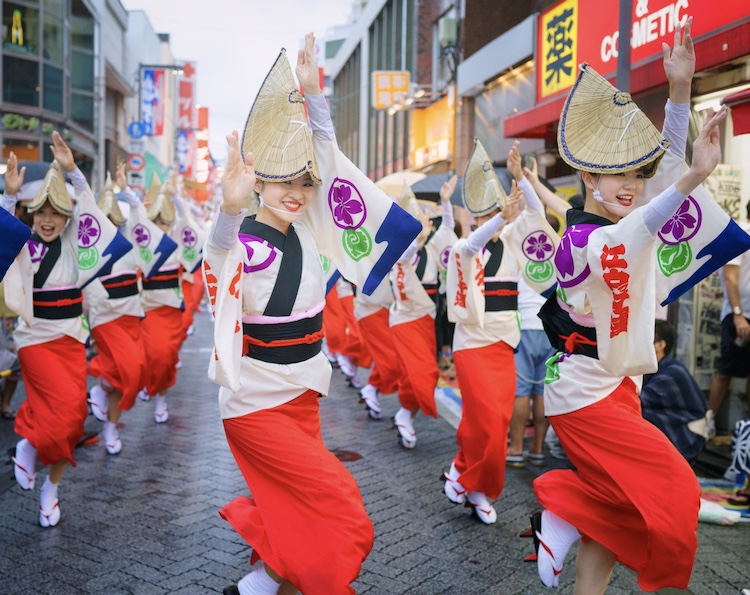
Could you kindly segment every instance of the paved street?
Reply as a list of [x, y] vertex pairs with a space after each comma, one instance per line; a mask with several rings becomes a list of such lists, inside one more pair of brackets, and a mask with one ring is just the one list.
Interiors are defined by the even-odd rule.
[[[221, 593], [222, 587], [248, 572], [249, 547], [219, 515], [216, 510], [247, 489], [227, 447], [219, 417], [215, 387], [204, 373], [210, 350], [212, 326], [206, 313], [196, 316], [196, 333], [185, 342], [177, 384], [169, 393], [170, 420], [161, 426], [153, 422], [153, 403], [137, 402], [133, 410], [122, 415], [120, 433], [125, 448], [119, 456], [108, 456], [102, 443], [81, 446], [76, 452], [78, 467], [68, 470], [60, 486], [61, 522], [56, 528], [43, 529], [38, 526], [38, 495], [46, 472], [39, 472], [36, 491], [24, 492], [14, 483], [11, 465], [0, 466], [0, 595], [23, 594]], [[440, 472], [455, 453], [454, 428], [446, 421], [417, 418], [418, 445], [412, 452], [400, 448], [388, 421], [371, 422], [339, 371], [334, 371], [331, 394], [321, 405], [325, 441], [330, 449], [357, 453], [361, 459], [345, 463], [358, 481], [375, 528], [375, 546], [354, 586], [359, 594], [548, 594], [540, 585], [534, 565], [522, 561], [533, 549], [532, 542], [517, 535], [528, 527], [528, 514], [536, 505], [530, 484], [539, 469], [509, 470], [504, 493], [496, 504], [498, 523], [488, 527], [471, 518], [467, 509], [450, 504], [441, 491]], [[700, 548], [689, 594], [735, 594], [750, 586], [750, 524], [727, 527], [700, 524]], [[640, 593], [633, 572], [617, 566], [608, 594]], [[0, 446], [3, 452], [17, 441], [10, 422], [0, 421]], [[571, 556], [562, 575], [560, 594], [571, 594], [575, 567]], [[381, 399], [385, 415], [392, 416], [398, 407], [395, 395]], [[90, 415], [85, 428], [97, 434], [103, 425]], [[15, 410], [24, 398], [21, 384], [12, 404]], [[680, 486], [675, 484], [672, 499], [681, 498]]]

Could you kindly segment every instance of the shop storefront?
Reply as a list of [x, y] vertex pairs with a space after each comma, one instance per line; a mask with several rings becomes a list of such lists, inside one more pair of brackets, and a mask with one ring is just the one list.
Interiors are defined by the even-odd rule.
[[52, 130], [59, 130], [72, 149], [79, 165], [86, 175], [90, 176], [97, 153], [96, 133], [97, 121], [95, 81], [99, 75], [96, 71], [97, 38], [95, 19], [82, 0], [54, 0], [32, 1], [18, 0], [14, 2], [1, 2], [3, 27], [0, 117], [3, 161], [12, 150], [20, 159], [52, 161], [50, 146]]
[[[660, 127], [663, 121], [663, 107], [669, 94], [662, 64], [662, 42], [673, 45], [675, 26], [689, 16], [693, 17], [693, 35], [697, 60], [690, 119], [689, 142], [698, 134], [710, 106], [718, 109], [724, 97], [750, 88], [750, 13], [746, 2], [725, 2], [718, 5], [710, 0], [633, 0], [631, 51], [630, 91], [640, 108]], [[535, 106], [505, 119], [505, 136], [546, 139], [549, 148], [555, 141], [559, 116], [566, 96], [577, 75], [577, 65], [585, 61], [615, 84], [619, 42], [617, 3], [597, 0], [564, 0], [540, 14], [537, 26], [536, 70], [537, 94]], [[718, 276], [714, 274], [670, 306], [667, 317], [679, 327], [677, 353], [705, 391], [709, 388], [719, 354], [720, 315], [722, 294]], [[719, 204], [735, 219], [745, 219], [745, 209], [750, 191], [750, 134], [734, 136], [731, 116], [722, 129], [723, 161], [706, 184]]]

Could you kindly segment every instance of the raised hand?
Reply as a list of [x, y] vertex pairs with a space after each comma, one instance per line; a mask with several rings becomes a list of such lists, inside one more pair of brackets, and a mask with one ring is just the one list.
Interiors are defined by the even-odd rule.
[[693, 42], [691, 35], [692, 17], [689, 17], [684, 26], [678, 23], [675, 29], [674, 42], [674, 47], [670, 48], [667, 43], [662, 43], [664, 70], [670, 85], [670, 98], [673, 102], [682, 103], [688, 102], [690, 98], [690, 88], [695, 70], [696, 61]]
[[5, 193], [10, 196], [14, 196], [17, 195], [23, 183], [25, 173], [26, 169], [25, 166], [18, 170], [18, 162], [17, 157], [14, 152], [11, 151], [8, 158], [5, 176]]
[[440, 198], [443, 203], [450, 202], [451, 197], [454, 193], [457, 183], [458, 179], [458, 175], [453, 175], [450, 179], [443, 183], [439, 192]]
[[165, 188], [170, 196], [174, 196], [177, 195], [176, 175], [173, 174], [167, 181], [165, 185]]
[[254, 158], [252, 153], [248, 153], [243, 164], [240, 151], [238, 132], [234, 130], [227, 138], [229, 149], [227, 163], [222, 179], [222, 202], [220, 208], [223, 213], [233, 216], [239, 214], [247, 200], [251, 195], [255, 185], [256, 179], [254, 168]]
[[532, 186], [539, 182], [538, 171], [538, 164], [536, 158], [531, 158], [532, 168], [524, 167], [523, 170], [524, 176], [528, 179]]
[[123, 161], [117, 164], [116, 171], [116, 178], [115, 180], [120, 189], [123, 190], [128, 186], [126, 174], [126, 165]]
[[320, 84], [318, 65], [314, 55], [315, 37], [313, 33], [309, 33], [305, 35], [305, 48], [299, 51], [295, 72], [298, 80], [306, 95], [320, 94], [322, 91]]
[[707, 119], [700, 134], [693, 144], [693, 153], [690, 171], [696, 175], [702, 175], [704, 178], [711, 174], [721, 158], [721, 152], [719, 126], [726, 117], [726, 107], [723, 106], [718, 112], [714, 113], [710, 109]]
[[506, 166], [509, 172], [512, 174], [516, 181], [520, 181], [523, 177], [523, 172], [521, 156], [518, 148], [520, 144], [520, 141], [516, 140], [510, 150]]
[[506, 203], [501, 212], [501, 217], [507, 222], [515, 215], [518, 210], [522, 197], [522, 192], [514, 179], [511, 184], [511, 191], [507, 198]]
[[55, 159], [65, 171], [70, 172], [76, 171], [77, 167], [71, 150], [57, 131], [54, 131], [52, 135], [53, 145], [50, 146], [52, 152]]

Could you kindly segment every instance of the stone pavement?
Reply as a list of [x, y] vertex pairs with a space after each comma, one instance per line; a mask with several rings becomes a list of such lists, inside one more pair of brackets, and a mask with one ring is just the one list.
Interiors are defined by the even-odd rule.
[[[249, 548], [216, 511], [247, 488], [229, 452], [219, 418], [215, 387], [205, 375], [213, 329], [206, 313], [196, 316], [196, 333], [185, 342], [177, 384], [169, 393], [170, 421], [160, 426], [153, 422], [153, 403], [137, 402], [133, 410], [122, 415], [120, 433], [125, 447], [119, 456], [108, 456], [102, 443], [84, 446], [76, 451], [78, 466], [67, 471], [60, 488], [62, 519], [57, 528], [43, 529], [38, 526], [38, 494], [46, 472], [39, 470], [36, 491], [24, 492], [14, 483], [11, 465], [0, 465], [0, 594], [98, 594], [221, 593], [222, 587], [248, 572]], [[467, 509], [450, 504], [442, 493], [441, 468], [450, 463], [455, 447], [453, 427], [443, 420], [416, 419], [418, 445], [412, 452], [401, 448], [389, 421], [371, 422], [339, 372], [333, 371], [332, 394], [321, 403], [324, 438], [330, 449], [356, 452], [362, 459], [345, 463], [357, 479], [375, 527], [375, 546], [354, 586], [358, 593], [427, 595], [442, 594], [486, 594], [501, 595], [550, 593], [540, 585], [534, 565], [522, 561], [533, 549], [532, 542], [517, 535], [528, 527], [528, 513], [537, 506], [530, 485], [539, 469], [508, 470], [505, 490], [497, 504], [498, 523], [488, 527], [471, 518]], [[700, 546], [689, 594], [735, 594], [750, 586], [750, 524], [727, 527], [700, 524]], [[640, 593], [633, 573], [618, 565], [607, 594]], [[560, 594], [573, 593], [574, 563], [570, 557], [561, 578]], [[1, 452], [16, 442], [11, 423], [0, 421]], [[392, 416], [398, 407], [395, 395], [381, 399], [385, 415]], [[102, 424], [89, 415], [86, 431], [100, 432]], [[12, 402], [15, 409], [23, 399], [22, 384]], [[675, 486], [672, 498], [680, 498], [680, 486]]]

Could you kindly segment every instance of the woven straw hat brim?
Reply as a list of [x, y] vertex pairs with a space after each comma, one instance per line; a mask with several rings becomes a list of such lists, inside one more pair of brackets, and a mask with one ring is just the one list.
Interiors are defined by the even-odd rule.
[[639, 109], [628, 93], [619, 91], [587, 64], [583, 62], [577, 79], [566, 100], [560, 117], [558, 129], [558, 149], [563, 160], [575, 169], [600, 174], [613, 174], [642, 169], [645, 177], [654, 176], [659, 161], [669, 145], [646, 115]]
[[421, 216], [422, 212], [417, 201], [416, 196], [408, 184], [404, 182], [400, 198], [398, 203], [400, 207], [415, 218], [421, 221]]
[[464, 204], [471, 214], [475, 216], [481, 216], [486, 215], [497, 209], [504, 208], [507, 196], [498, 179], [492, 163], [480, 141], [475, 139], [474, 147], [471, 154], [463, 180], [462, 191], [462, 196]]
[[145, 202], [150, 204], [154, 203], [161, 192], [162, 188], [162, 183], [155, 173], [152, 177], [151, 183], [145, 197]]
[[113, 224], [119, 227], [125, 223], [125, 219], [119, 207], [119, 204], [113, 190], [113, 185], [110, 172], [107, 171], [104, 187], [98, 199], [97, 204], [98, 208], [102, 211], [104, 215], [108, 217]]
[[58, 162], [53, 161], [47, 173], [43, 182], [32, 201], [28, 205], [28, 212], [33, 213], [40, 209], [48, 199], [53, 208], [59, 213], [69, 217], [73, 215], [73, 204], [66, 187], [61, 168]]
[[147, 214], [148, 218], [153, 221], [159, 216], [164, 223], [168, 225], [171, 225], [175, 218], [175, 209], [170, 198], [169, 198], [161, 191], [149, 207]]
[[254, 166], [257, 179], [268, 182], [280, 182], [292, 180], [308, 173], [316, 184], [322, 183], [312, 144], [312, 139], [308, 128], [304, 105], [304, 98], [297, 88], [285, 50], [283, 48], [263, 82], [246, 121], [241, 145], [243, 160], [250, 151], [254, 156]]

